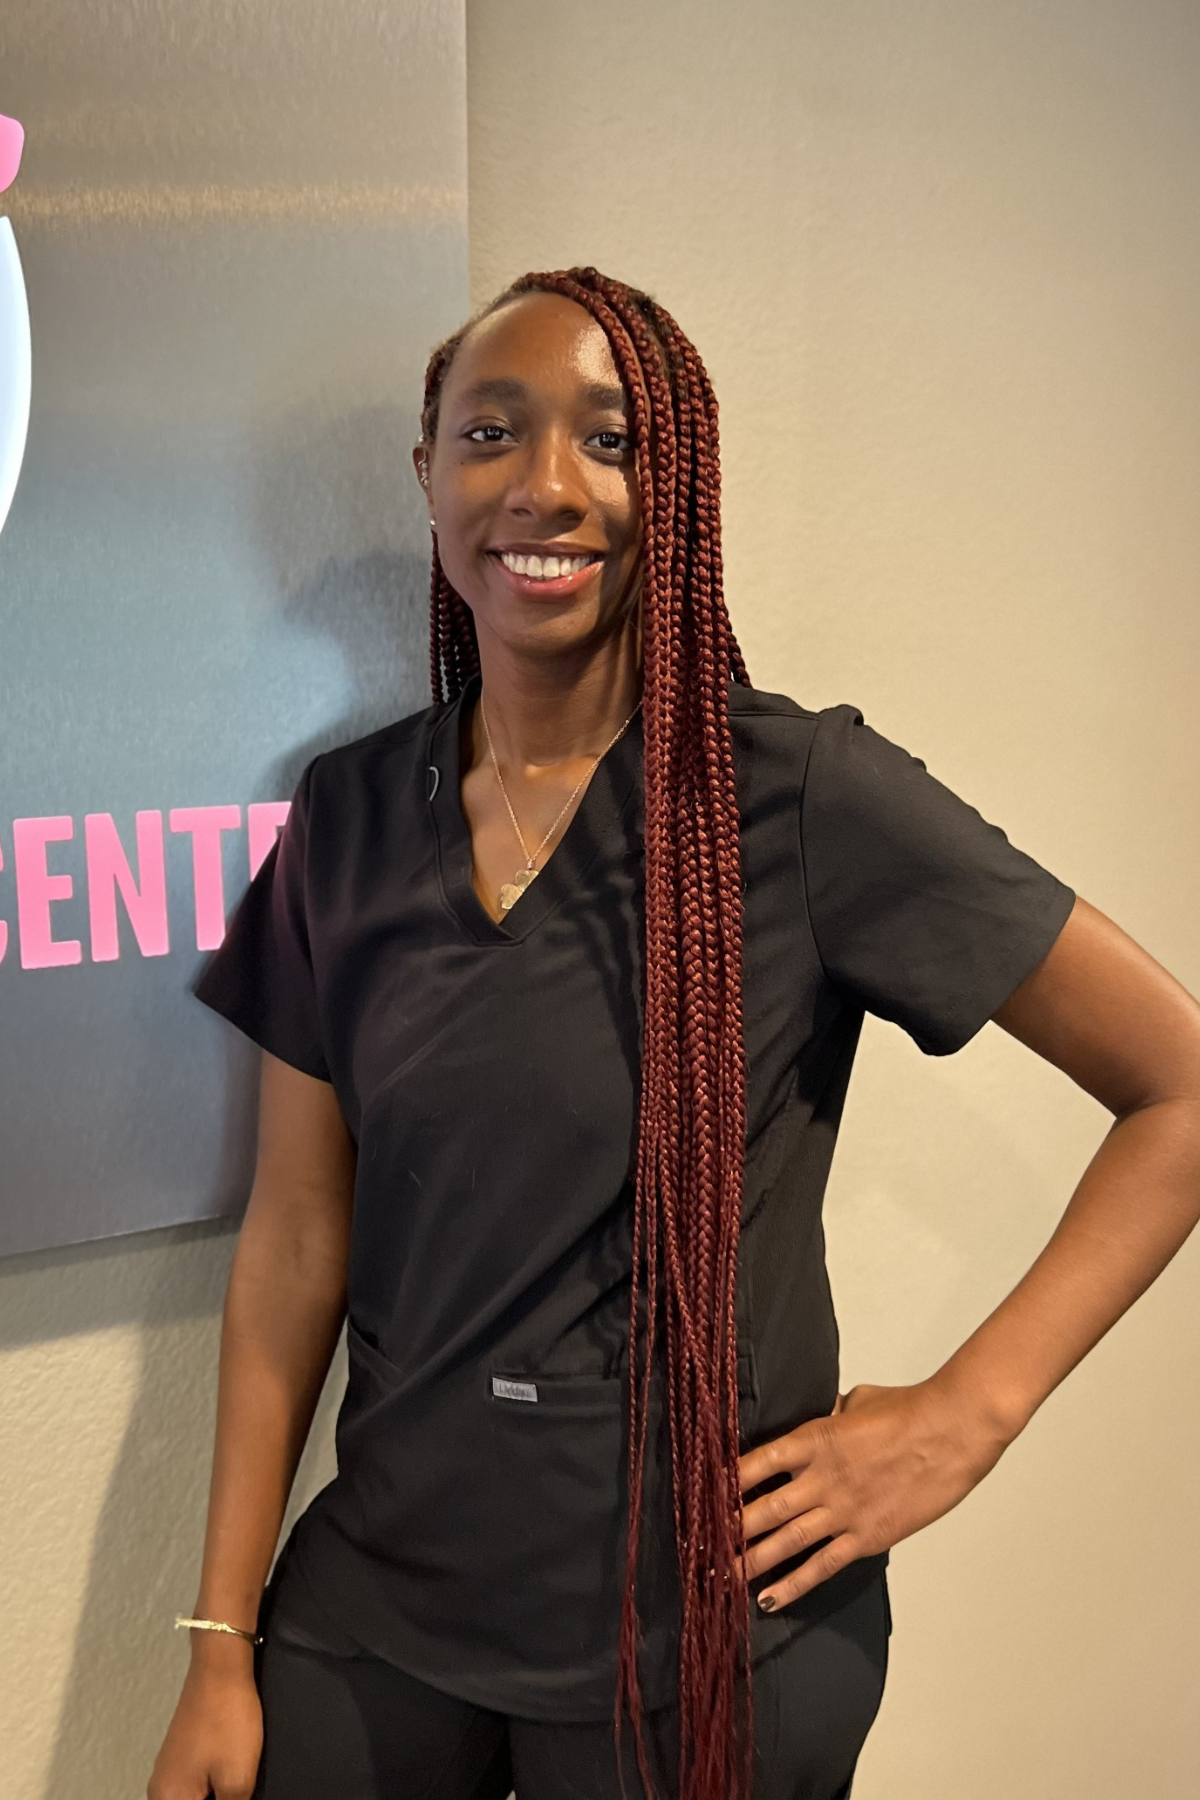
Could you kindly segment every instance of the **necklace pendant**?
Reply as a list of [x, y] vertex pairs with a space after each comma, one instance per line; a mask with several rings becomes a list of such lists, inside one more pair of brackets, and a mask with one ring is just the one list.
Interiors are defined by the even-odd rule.
[[535, 869], [527, 868], [518, 871], [510, 883], [502, 884], [499, 894], [499, 903], [503, 911], [510, 910], [521, 894], [531, 883], [539, 872]]

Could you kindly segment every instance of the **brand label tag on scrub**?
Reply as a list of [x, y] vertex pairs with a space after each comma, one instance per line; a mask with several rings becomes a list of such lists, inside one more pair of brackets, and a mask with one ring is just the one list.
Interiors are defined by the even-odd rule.
[[529, 1402], [538, 1402], [537, 1385], [531, 1382], [512, 1380], [493, 1375], [491, 1379], [491, 1388], [493, 1396], [497, 1398]]

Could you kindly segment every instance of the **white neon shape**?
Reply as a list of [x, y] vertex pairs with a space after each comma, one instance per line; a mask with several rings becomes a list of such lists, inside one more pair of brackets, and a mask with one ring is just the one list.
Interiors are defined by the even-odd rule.
[[[31, 332], [27, 297], [21, 261], [9, 218], [0, 216], [0, 531], [5, 525], [15, 492], [26, 446], [31, 400]], [[24, 130], [17, 121], [0, 114], [0, 193], [16, 178], [24, 141]]]

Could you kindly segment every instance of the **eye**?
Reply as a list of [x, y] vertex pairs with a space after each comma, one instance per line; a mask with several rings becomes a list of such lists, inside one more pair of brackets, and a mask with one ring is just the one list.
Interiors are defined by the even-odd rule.
[[469, 440], [479, 443], [498, 443], [502, 441], [505, 435], [512, 435], [508, 428], [497, 424], [487, 424], [471, 428], [464, 434]]
[[629, 450], [631, 443], [630, 434], [614, 429], [604, 429], [593, 434], [588, 443], [596, 442], [602, 450], [612, 453], [621, 453]]

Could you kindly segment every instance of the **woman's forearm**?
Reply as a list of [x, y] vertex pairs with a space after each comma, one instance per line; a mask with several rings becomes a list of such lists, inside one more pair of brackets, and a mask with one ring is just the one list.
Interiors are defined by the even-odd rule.
[[1018, 1285], [935, 1375], [932, 1381], [975, 1411], [983, 1427], [1006, 1442], [1015, 1438], [1043, 1401], [1161, 1272], [1200, 1218], [1200, 1095], [1158, 1100], [1116, 1120], [1086, 1170], [1052, 1238]]
[[746, 1494], [782, 1471], [792, 1479], [743, 1506], [747, 1575], [754, 1577], [804, 1549], [815, 1553], [757, 1596], [767, 1610], [790, 1603], [855, 1559], [888, 1549], [948, 1512], [979, 1484], [1047, 1396], [1160, 1273], [1200, 1218], [1200, 1007], [1181, 985], [1098, 910], [1079, 898], [1050, 951], [993, 1016], [1002, 1027], [1059, 1068], [1108, 1109], [1116, 1121], [1088, 1166], [1049, 1243], [1011, 1293], [932, 1377], [895, 1389], [862, 1383], [840, 1398], [832, 1416], [810, 1421], [740, 1458], [740, 1482]]
[[[345, 1244], [337, 1230], [299, 1237], [288, 1225], [288, 1213], [256, 1189], [247, 1211], [232, 1266], [223, 1315], [213, 1467], [197, 1616], [219, 1619], [252, 1631], [290, 1490], [345, 1313]], [[249, 1660], [251, 1647], [246, 1640], [204, 1632], [192, 1632], [193, 1655]]]
[[1043, 1400], [1156, 1277], [1200, 1216], [1200, 1098], [1161, 1100], [1122, 1115], [1092, 1159], [1051, 1240], [1020, 1283], [935, 1375], [908, 1388], [857, 1387], [839, 1400], [833, 1417], [813, 1420], [743, 1456], [739, 1473], [744, 1493], [783, 1471], [793, 1479], [743, 1507], [747, 1576], [757, 1576], [799, 1551], [816, 1547], [806, 1562], [759, 1593], [759, 1604], [767, 1610], [788, 1604], [856, 1558], [886, 1550], [950, 1510], [986, 1475]]

